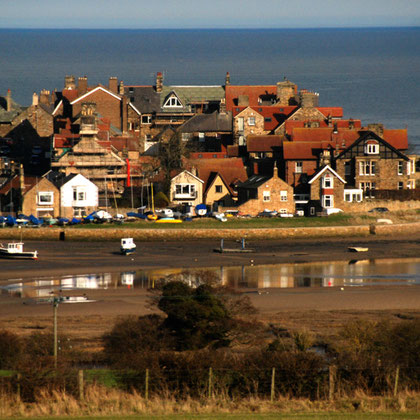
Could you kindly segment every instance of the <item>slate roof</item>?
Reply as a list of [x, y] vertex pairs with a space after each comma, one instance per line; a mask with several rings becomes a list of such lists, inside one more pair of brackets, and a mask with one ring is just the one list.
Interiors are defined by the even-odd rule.
[[220, 113], [216, 111], [210, 114], [198, 114], [194, 116], [182, 125], [178, 130], [183, 133], [204, 132], [232, 132], [232, 112], [224, 113]]
[[14, 118], [26, 109], [26, 107], [22, 107], [11, 98], [11, 111], [7, 111], [7, 98], [2, 96], [0, 96], [0, 123], [11, 123]]
[[130, 99], [130, 103], [142, 114], [150, 114], [155, 113], [160, 111], [160, 94], [156, 92], [155, 88], [152, 86], [125, 86], [124, 91], [125, 95]]
[[253, 175], [244, 182], [238, 184], [238, 188], [250, 189], [254, 189], [257, 188], [272, 178], [268, 176], [258, 175]]
[[[190, 112], [189, 104], [196, 104], [212, 102], [220, 102], [225, 96], [225, 92], [223, 86], [163, 86], [160, 96], [160, 112]], [[166, 109], [162, 107], [171, 93], [175, 93], [181, 102], [183, 106], [182, 108], [170, 108]]]

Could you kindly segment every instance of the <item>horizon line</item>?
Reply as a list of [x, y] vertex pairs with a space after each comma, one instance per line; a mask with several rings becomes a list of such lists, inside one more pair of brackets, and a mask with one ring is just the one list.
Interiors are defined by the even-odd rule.
[[155, 30], [159, 31], [182, 30], [268, 30], [314, 30], [337, 29], [395, 29], [413, 29], [420, 28], [420, 25], [381, 25], [377, 26], [334, 26], [302, 27], [298, 26], [290, 27], [232, 27], [160, 27], [136, 28], [118, 27], [96, 27], [92, 28], [80, 27], [53, 27], [49, 28], [41, 27], [0, 27], [0, 30], [87, 30], [85, 31], [94, 30], [117, 30], [138, 31]]

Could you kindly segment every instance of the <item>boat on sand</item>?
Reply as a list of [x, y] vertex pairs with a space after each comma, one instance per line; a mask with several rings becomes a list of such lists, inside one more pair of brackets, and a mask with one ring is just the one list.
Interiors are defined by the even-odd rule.
[[24, 242], [14, 242], [4, 245], [0, 243], [0, 258], [27, 259], [37, 259], [38, 255], [37, 251], [24, 251], [23, 248]]

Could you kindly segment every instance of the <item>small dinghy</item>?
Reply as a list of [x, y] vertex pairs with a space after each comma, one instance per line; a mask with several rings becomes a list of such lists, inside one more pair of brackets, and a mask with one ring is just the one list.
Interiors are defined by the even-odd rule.
[[135, 252], [136, 248], [136, 246], [133, 240], [133, 238], [122, 238], [121, 241], [121, 245], [120, 250], [121, 254], [125, 255], [129, 255]]

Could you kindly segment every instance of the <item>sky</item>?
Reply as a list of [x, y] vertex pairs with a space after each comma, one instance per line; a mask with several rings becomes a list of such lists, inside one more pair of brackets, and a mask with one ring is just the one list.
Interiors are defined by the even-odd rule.
[[331, 27], [420, 26], [420, 0], [263, 0], [102, 0], [0, 0], [0, 28], [81, 28], [85, 29], [108, 28], [144, 29], [157, 28], [306, 28]]

